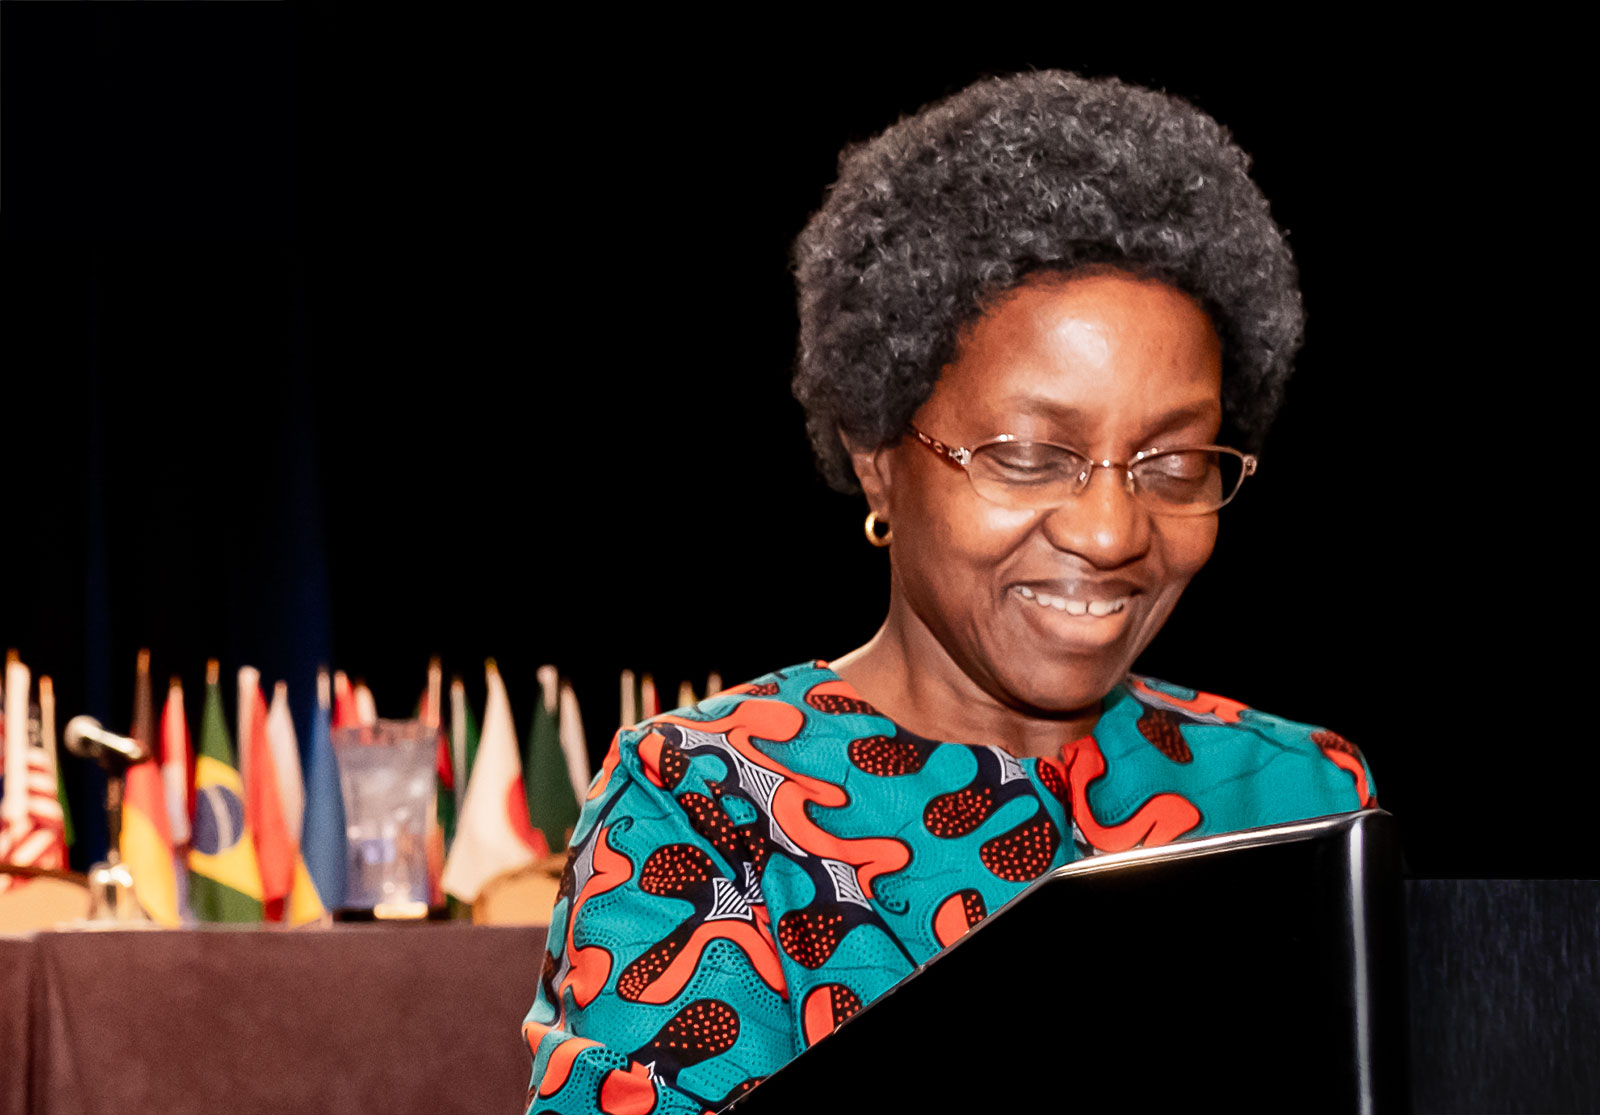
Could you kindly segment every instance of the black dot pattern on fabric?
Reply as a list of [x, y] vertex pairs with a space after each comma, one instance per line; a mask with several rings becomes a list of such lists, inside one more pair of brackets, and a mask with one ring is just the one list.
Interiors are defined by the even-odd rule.
[[789, 912], [781, 917], [778, 924], [778, 942], [783, 951], [803, 967], [809, 969], [818, 968], [832, 956], [849, 927], [844, 914], [836, 909], [826, 908], [818, 911], [803, 910]]
[[680, 748], [668, 742], [661, 747], [659, 769], [665, 787], [669, 790], [675, 789], [689, 770], [690, 761]]
[[922, 769], [932, 751], [931, 746], [918, 744], [910, 740], [877, 735], [853, 739], [848, 746], [848, 758], [854, 766], [866, 773], [881, 777], [890, 777], [917, 773]]
[[806, 703], [819, 711], [833, 715], [859, 714], [870, 715], [877, 715], [875, 708], [863, 700], [838, 694], [813, 692], [806, 695]]
[[1166, 757], [1174, 762], [1186, 764], [1192, 762], [1193, 754], [1181, 732], [1181, 719], [1169, 710], [1146, 707], [1142, 712], [1137, 722], [1137, 727], [1141, 735]]
[[709, 883], [716, 870], [710, 858], [700, 849], [690, 844], [677, 843], [659, 848], [648, 857], [639, 872], [638, 885], [645, 893], [659, 896], [680, 897], [689, 888]]
[[1036, 767], [1038, 778], [1048, 793], [1060, 801], [1070, 815], [1071, 812], [1070, 789], [1059, 769], [1052, 762], [1041, 760]]
[[924, 809], [923, 824], [932, 835], [942, 838], [953, 838], [968, 835], [979, 827], [995, 810], [997, 805], [993, 788], [969, 786], [961, 790], [939, 795], [931, 800]]
[[1011, 882], [1024, 882], [1035, 878], [1048, 869], [1060, 841], [1060, 833], [1048, 818], [1040, 816], [984, 843], [980, 849], [980, 859], [989, 870], [1000, 879]]
[[835, 1028], [858, 1012], [863, 1004], [858, 995], [847, 986], [841, 983], [832, 983], [825, 986], [830, 990], [833, 1022]]
[[969, 928], [978, 924], [987, 914], [986, 904], [980, 893], [975, 889], [970, 888], [961, 892], [963, 911]]
[[748, 696], [767, 697], [779, 695], [780, 687], [777, 682], [767, 682], [769, 683], [752, 684], [745, 691]]
[[673, 1016], [646, 1047], [644, 1051], [669, 1055], [681, 1067], [687, 1067], [731, 1049], [739, 1036], [740, 1022], [737, 1012], [725, 1002], [713, 999], [701, 999], [689, 1003]]
[[764, 1075], [744, 1080], [727, 1093], [719, 1102], [718, 1106], [725, 1106], [737, 1098], [742, 1096], [766, 1079]]
[[733, 820], [715, 799], [706, 795], [691, 791], [679, 795], [676, 800], [684, 811], [694, 831], [705, 839], [726, 856], [737, 851], [739, 844]]
[[681, 925], [677, 930], [651, 947], [628, 965], [618, 977], [617, 993], [624, 1001], [638, 1001], [653, 982], [662, 976], [687, 943], [689, 934]]

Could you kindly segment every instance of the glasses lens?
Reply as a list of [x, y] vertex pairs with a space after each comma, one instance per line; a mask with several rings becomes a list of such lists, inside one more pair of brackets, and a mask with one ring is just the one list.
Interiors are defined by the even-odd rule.
[[1198, 514], [1215, 510], [1230, 500], [1242, 483], [1244, 472], [1243, 456], [1224, 450], [1185, 449], [1159, 453], [1140, 461], [1133, 469], [1137, 490], [1153, 510], [1179, 514]]
[[984, 446], [973, 454], [967, 469], [973, 487], [982, 498], [1012, 509], [1040, 509], [1059, 505], [1075, 495], [1080, 476], [1089, 463], [1085, 458], [1062, 447], [1042, 443], [1022, 442], [1001, 442]]

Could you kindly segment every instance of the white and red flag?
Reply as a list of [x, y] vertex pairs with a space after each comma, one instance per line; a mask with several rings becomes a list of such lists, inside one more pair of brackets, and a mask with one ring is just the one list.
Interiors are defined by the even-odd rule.
[[277, 778], [277, 784], [286, 828], [291, 842], [298, 848], [301, 839], [305, 799], [305, 792], [297, 738], [293, 725], [287, 694], [287, 682], [277, 681], [267, 717], [266, 734]]
[[[5, 790], [0, 798], [0, 861], [44, 869], [60, 869], [66, 867], [66, 848], [63, 831], [63, 815], [57, 792], [54, 756], [32, 743], [29, 729], [30, 672], [14, 654], [6, 661], [3, 696], [5, 714], [0, 724], [0, 746], [4, 751]], [[0, 873], [0, 892], [21, 881], [17, 876]]]
[[260, 688], [258, 670], [245, 665], [238, 672], [238, 708], [239, 748], [245, 796], [245, 818], [253, 833], [267, 921], [281, 920], [284, 903], [293, 887], [298, 849], [288, 832], [273, 753], [267, 730], [268, 709]]
[[529, 820], [519, 750], [507, 692], [494, 661], [486, 663], [488, 693], [482, 731], [455, 836], [445, 867], [442, 880], [445, 891], [466, 902], [474, 902], [487, 882], [499, 875], [527, 865], [549, 854], [549, 844]]
[[180, 847], [190, 842], [194, 789], [192, 747], [184, 710], [181, 682], [174, 676], [169, 683], [168, 695], [161, 714], [159, 755], [170, 836], [174, 845]]

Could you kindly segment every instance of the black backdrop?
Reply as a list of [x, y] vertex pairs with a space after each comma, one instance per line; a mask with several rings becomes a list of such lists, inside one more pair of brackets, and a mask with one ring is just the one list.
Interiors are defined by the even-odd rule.
[[[323, 660], [369, 680], [385, 715], [408, 713], [433, 652], [482, 700], [482, 657], [498, 657], [517, 710], [527, 710], [543, 660], [573, 677], [597, 757], [616, 722], [618, 670], [653, 670], [666, 696], [715, 667], [730, 681], [860, 644], [882, 618], [885, 560], [860, 538], [861, 503], [829, 493], [815, 474], [787, 381], [796, 333], [787, 246], [830, 182], [838, 148], [982, 74], [1049, 65], [1112, 74], [1188, 96], [1227, 124], [1248, 151], [1300, 262], [1310, 319], [1306, 350], [1259, 475], [1225, 516], [1220, 548], [1139, 668], [1337, 730], [1363, 744], [1418, 874], [1587, 875], [1585, 683], [1584, 499], [1570, 491], [1589, 407], [1580, 403], [1582, 294], [1565, 275], [1589, 202], [1565, 168], [1577, 102], [1562, 65], [1505, 31], [1472, 43], [1388, 28], [1305, 27], [1265, 55], [1215, 30], [1141, 46], [1057, 20], [990, 50], [958, 32], [933, 51], [900, 35], [753, 33], [739, 27], [594, 28], [581, 35], [478, 12], [423, 23], [335, 4], [4, 5], [2, 533], [0, 640], [57, 680], [62, 716], [86, 710], [125, 726], [137, 646], [197, 694], [206, 655], [290, 679], [303, 729], [311, 670]], [[89, 771], [72, 767], [74, 792], [92, 793]]]

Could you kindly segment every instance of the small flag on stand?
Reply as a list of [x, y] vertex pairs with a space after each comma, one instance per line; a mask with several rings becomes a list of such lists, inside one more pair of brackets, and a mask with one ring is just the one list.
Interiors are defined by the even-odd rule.
[[638, 697], [634, 672], [624, 669], [621, 673], [621, 702], [619, 723], [623, 727], [631, 727], [638, 723], [639, 717]]
[[455, 792], [449, 738], [442, 726], [442, 665], [438, 656], [429, 660], [425, 689], [418, 703], [417, 717], [433, 731], [436, 740], [435, 755], [435, 781], [433, 807], [429, 812], [425, 833], [425, 843], [430, 889], [429, 902], [431, 906], [442, 906], [446, 902], [441, 880], [446, 852], [454, 831], [455, 815]]
[[169, 682], [169, 690], [160, 721], [160, 758], [169, 829], [174, 845], [180, 847], [188, 843], [191, 836], [191, 819], [194, 802], [194, 787], [191, 769], [191, 743], [186, 721], [181, 682], [175, 675]]
[[370, 688], [362, 681], [358, 681], [353, 688], [353, 694], [358, 724], [365, 726], [371, 726], [376, 724], [378, 718], [374, 698]]
[[56, 713], [52, 679], [48, 676], [41, 676], [38, 681], [39, 700], [41, 713], [40, 741], [51, 779], [55, 782], [57, 801], [61, 808], [64, 844], [69, 848], [75, 843], [75, 833], [64, 781], [61, 777], [56, 732]]
[[454, 792], [456, 800], [456, 815], [458, 819], [463, 809], [467, 785], [479, 743], [479, 734], [477, 724], [466, 698], [464, 683], [460, 677], [452, 679], [450, 694], [451, 706], [451, 743], [455, 774], [454, 783]]
[[288, 687], [285, 681], [277, 681], [266, 721], [266, 735], [276, 775], [284, 822], [290, 841], [298, 847], [300, 841], [304, 810], [304, 785], [299, 755], [299, 748], [288, 701]]
[[169, 828], [173, 847], [174, 876], [177, 889], [177, 906], [180, 917], [190, 918], [188, 896], [188, 855], [192, 832], [191, 820], [194, 803], [194, 788], [191, 759], [192, 749], [186, 719], [181, 682], [176, 675], [169, 680], [168, 696], [163, 709], [158, 732], [161, 742], [161, 765]]
[[196, 765], [196, 800], [190, 857], [190, 903], [196, 916], [205, 921], [259, 922], [263, 915], [262, 889], [253, 836], [246, 821], [243, 784], [234, 765], [222, 704], [218, 663], [213, 659], [207, 663], [206, 693]]
[[129, 767], [125, 776], [119, 845], [120, 855], [131, 875], [136, 899], [152, 921], [171, 927], [181, 924], [176, 874], [163, 778], [156, 739], [149, 651], [142, 648], [137, 655], [135, 695], [132, 737], [144, 747], [148, 758]]
[[331, 910], [344, 903], [348, 851], [345, 817], [338, 770], [331, 739], [333, 708], [332, 687], [326, 668], [318, 671], [317, 704], [313, 714], [311, 735], [307, 758], [305, 801], [302, 841], [304, 861], [323, 904]]
[[[31, 674], [13, 651], [7, 656], [3, 687], [4, 715], [0, 720], [0, 748], [4, 748], [4, 786], [0, 798], [0, 860], [25, 866], [60, 869], [67, 864], [53, 753], [47, 756], [42, 747], [34, 746], [29, 733], [29, 697]], [[0, 873], [0, 893], [19, 882], [16, 876]], [[44, 725], [41, 715], [40, 734], [42, 740]]]
[[31, 675], [15, 650], [7, 652], [3, 688], [0, 693], [4, 701], [4, 719], [0, 726], [5, 731], [0, 743], [4, 750], [4, 776], [3, 791], [0, 795], [0, 833], [9, 834], [12, 847], [16, 844], [27, 826], [29, 818], [27, 728], [27, 697]]
[[560, 738], [559, 698], [559, 679], [556, 667], [547, 665], [539, 668], [540, 695], [531, 719], [529, 735], [523, 753], [523, 776], [530, 820], [534, 827], [541, 830], [551, 851], [565, 850], [570, 833], [578, 820], [579, 804]]
[[240, 753], [244, 768], [245, 805], [247, 822], [253, 833], [260, 874], [266, 921], [282, 921], [283, 906], [293, 885], [295, 849], [289, 837], [271, 747], [267, 737], [267, 706], [259, 685], [259, 671], [246, 665], [238, 671]]
[[354, 694], [347, 675], [342, 671], [335, 671], [332, 676], [333, 706], [331, 726], [333, 730], [360, 725], [361, 721], [356, 705]]
[[585, 733], [575, 693], [570, 683], [562, 682], [560, 694], [560, 741], [575, 796], [580, 805], [586, 798], [592, 778]]
[[446, 863], [443, 879], [444, 890], [467, 903], [476, 900], [483, 886], [495, 876], [527, 865], [550, 853], [545, 837], [529, 823], [516, 735], [505, 686], [492, 659], [486, 665], [488, 692], [481, 744], [470, 780], [454, 843]]

